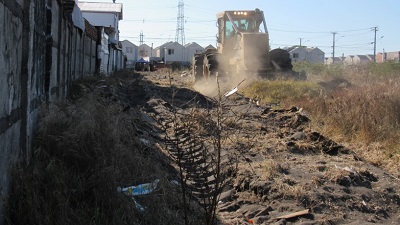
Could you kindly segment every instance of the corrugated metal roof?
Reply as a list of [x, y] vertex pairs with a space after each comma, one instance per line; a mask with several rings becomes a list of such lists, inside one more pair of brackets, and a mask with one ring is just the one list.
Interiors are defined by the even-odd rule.
[[82, 12], [106, 12], [120, 13], [119, 15], [119, 19], [122, 20], [123, 18], [123, 4], [119, 3], [115, 3], [93, 2], [78, 2], [78, 5]]

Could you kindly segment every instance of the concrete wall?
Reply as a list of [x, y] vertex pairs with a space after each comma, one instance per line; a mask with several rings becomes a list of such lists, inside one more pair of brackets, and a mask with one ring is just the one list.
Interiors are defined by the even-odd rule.
[[65, 11], [62, 1], [54, 0], [0, 0], [0, 142], [0, 225], [4, 223], [4, 203], [10, 190], [11, 172], [18, 158], [23, 162], [29, 162], [32, 146], [33, 137], [37, 128], [39, 107], [44, 104], [66, 97], [71, 82], [86, 75], [95, 73], [97, 53], [96, 40], [87, 37], [86, 34], [72, 24], [64, 13]]

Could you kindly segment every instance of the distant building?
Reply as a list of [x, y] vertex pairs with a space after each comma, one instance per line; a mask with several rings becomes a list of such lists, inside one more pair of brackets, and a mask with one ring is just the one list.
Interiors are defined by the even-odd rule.
[[349, 65], [356, 65], [365, 64], [369, 63], [374, 62], [373, 55], [350, 55], [346, 57], [344, 61], [344, 64]]
[[[134, 64], [137, 60], [142, 59], [151, 62], [155, 62], [166, 61], [167, 63], [176, 62], [181, 63], [184, 65], [191, 65], [193, 57], [194, 54], [204, 52], [206, 49], [199, 45], [198, 43], [194, 42], [189, 43], [184, 46], [177, 42], [170, 41], [163, 44], [157, 47], [153, 48], [146, 44], [144, 44], [137, 46], [128, 40], [120, 41], [122, 50], [126, 56], [127, 60], [127, 68]], [[211, 45], [210, 45], [205, 48], [217, 50]]]
[[390, 61], [400, 62], [400, 51], [397, 51], [393, 52], [386, 52], [380, 53], [382, 52], [377, 53], [376, 60], [376, 62], [381, 63], [381, 62]]
[[124, 40], [120, 42], [122, 46], [122, 50], [126, 57], [126, 67], [129, 68], [133, 68], [135, 63], [138, 59], [138, 46], [127, 40]]
[[189, 63], [191, 63], [193, 58], [194, 54], [204, 52], [205, 49], [201, 46], [195, 42], [193, 42], [185, 45], [185, 61]]
[[306, 61], [312, 63], [324, 63], [325, 54], [323, 51], [316, 47], [296, 46], [292, 46], [294, 47], [284, 48], [284, 49], [288, 51], [292, 60], [292, 62], [299, 62]]
[[162, 58], [163, 61], [168, 63], [171, 62], [185, 62], [186, 60], [185, 56], [184, 55], [185, 51], [185, 47], [178, 43], [179, 42], [174, 42], [170, 41], [165, 43], [154, 49], [154, 54], [155, 52], [156, 56]]
[[138, 50], [137, 59], [138, 60], [142, 58], [147, 61], [150, 61], [150, 58], [154, 56], [152, 47], [151, 47], [146, 44], [141, 44], [143, 45], [138, 46]]
[[210, 50], [208, 49], [212, 50], [216, 50], [216, 48], [212, 45], [211, 44], [205, 47], [205, 51]]
[[110, 3], [88, 2], [78, 2], [78, 5], [82, 13], [83, 17], [87, 20], [100, 31], [100, 38], [101, 38], [98, 57], [100, 60], [100, 73], [110, 74], [116, 71], [124, 68], [124, 56], [122, 50], [119, 45], [119, 21], [123, 19], [123, 5], [120, 3]]
[[325, 63], [326, 65], [335, 64], [344, 64], [345, 58], [345, 57], [329, 57], [325, 58]]

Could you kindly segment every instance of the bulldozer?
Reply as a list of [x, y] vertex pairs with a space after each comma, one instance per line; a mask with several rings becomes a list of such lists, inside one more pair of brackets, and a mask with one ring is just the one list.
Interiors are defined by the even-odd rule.
[[217, 40], [217, 49], [209, 49], [204, 52], [195, 54], [193, 58], [192, 69], [193, 81], [196, 82], [200, 80], [208, 79], [217, 74], [225, 74], [232, 75], [240, 73], [256, 73], [262, 77], [267, 78], [273, 78], [277, 72], [286, 72], [291, 75], [292, 65], [290, 55], [286, 50], [280, 49], [275, 49], [270, 52], [269, 40], [269, 36], [263, 11], [256, 9], [254, 10], [240, 10], [224, 11], [217, 14], [217, 25], [218, 29]]

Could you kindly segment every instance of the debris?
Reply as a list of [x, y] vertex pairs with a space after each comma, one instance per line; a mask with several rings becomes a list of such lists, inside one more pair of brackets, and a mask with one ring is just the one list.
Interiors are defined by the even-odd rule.
[[335, 163], [335, 168], [339, 169], [344, 170], [353, 174], [357, 174], [358, 176], [358, 172], [354, 170], [350, 167], [346, 166], [346, 167], [337, 166]]
[[159, 180], [157, 179], [151, 183], [139, 184], [141, 185], [127, 187], [125, 188], [118, 187], [117, 190], [118, 192], [122, 192], [126, 195], [128, 196], [132, 196], [145, 195], [150, 193], [156, 190], [158, 187]]
[[233, 94], [237, 92], [238, 91], [238, 87], [235, 87], [235, 88], [228, 92], [223, 95], [226, 97], [228, 97]]
[[289, 214], [278, 217], [275, 219], [288, 219], [300, 216], [306, 215], [310, 213], [310, 210], [308, 209], [300, 211], [293, 213]]
[[139, 211], [144, 212], [145, 208], [134, 199], [134, 197], [131, 197], [135, 204], [135, 206]]
[[181, 73], [181, 77], [186, 77], [188, 75], [186, 71], [184, 71]]
[[142, 138], [140, 138], [140, 140], [144, 145], [149, 146], [150, 145], [150, 141], [146, 139]]
[[366, 202], [363, 200], [362, 203], [364, 206], [367, 206]]
[[237, 92], [238, 90], [238, 86], [246, 80], [246, 78], [245, 78], [240, 82], [239, 82], [237, 86], [230, 91], [224, 94], [225, 97], [227, 97]]
[[171, 180], [170, 183], [176, 186], [180, 186], [180, 183], [179, 182], [175, 180]]

